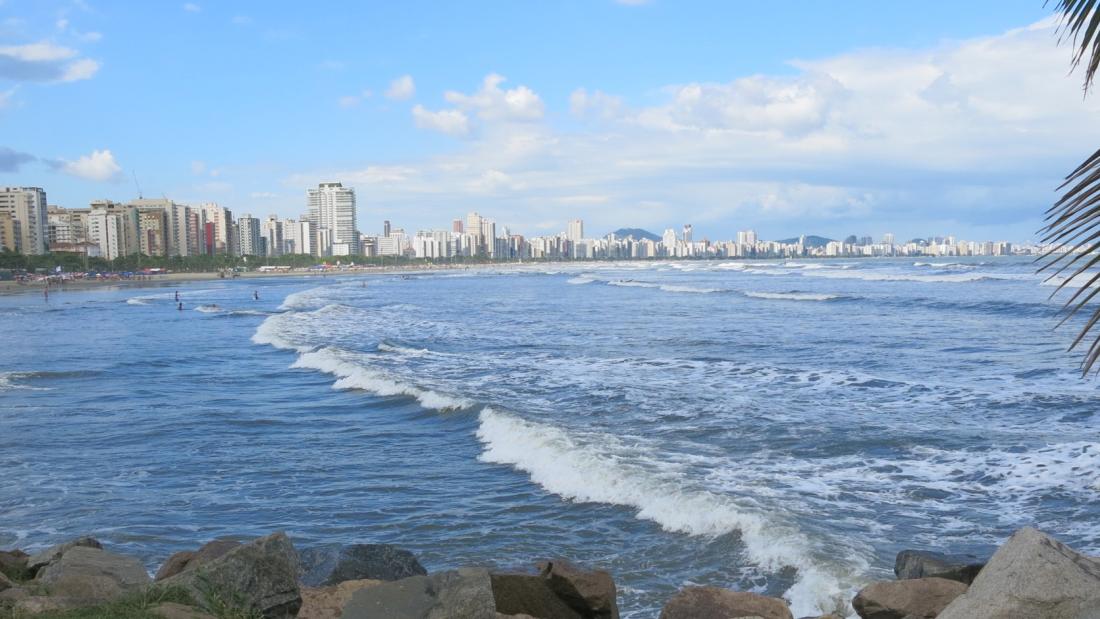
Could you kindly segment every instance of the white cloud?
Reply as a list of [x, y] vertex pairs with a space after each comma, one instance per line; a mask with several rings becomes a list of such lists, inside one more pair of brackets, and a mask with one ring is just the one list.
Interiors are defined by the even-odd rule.
[[62, 161], [60, 166], [62, 171], [71, 175], [89, 180], [104, 181], [115, 179], [120, 175], [122, 169], [117, 163], [110, 150], [95, 150], [91, 154], [83, 156], [74, 161]]
[[187, 12], [196, 13], [201, 11], [201, 7], [197, 4], [188, 2], [182, 5], [183, 10]]
[[372, 98], [373, 94], [372, 90], [363, 90], [360, 94], [343, 96], [337, 99], [337, 104], [341, 107], [346, 109], [356, 107], [366, 99]]
[[580, 88], [570, 94], [570, 110], [575, 116], [582, 117], [593, 115], [606, 119], [617, 117], [622, 113], [624, 105], [620, 97], [608, 95], [598, 90], [589, 93], [586, 89]]
[[206, 170], [206, 163], [202, 161], [197, 160], [191, 162], [190, 166], [192, 174], [197, 175], [202, 175]]
[[431, 111], [418, 104], [412, 110], [414, 121], [417, 127], [436, 131], [446, 134], [456, 136], [466, 135], [469, 131], [469, 118], [463, 111], [455, 109], [447, 110]]
[[279, 197], [279, 195], [275, 193], [271, 192], [253, 192], [249, 194], [249, 198], [258, 199], [271, 199]]
[[40, 42], [23, 45], [0, 47], [0, 55], [24, 62], [50, 62], [69, 59], [77, 55], [76, 50], [60, 46], [47, 42]]
[[481, 88], [471, 96], [455, 91], [445, 92], [445, 99], [460, 108], [476, 112], [479, 117], [486, 120], [523, 120], [528, 121], [541, 119], [544, 112], [543, 102], [534, 91], [525, 86], [504, 90], [499, 85], [506, 81], [506, 77], [496, 74], [490, 74], [484, 78]]
[[415, 84], [413, 78], [409, 75], [404, 75], [392, 81], [389, 87], [385, 93], [386, 97], [393, 100], [407, 100], [411, 98], [415, 95]]
[[456, 152], [403, 163], [401, 180], [369, 185], [364, 198], [406, 212], [415, 225], [438, 225], [467, 209], [476, 209], [521, 230], [580, 215], [593, 230], [630, 225], [659, 228], [691, 220], [713, 238], [750, 225], [780, 235], [803, 233], [879, 233], [896, 225], [895, 233], [965, 233], [968, 228], [1021, 240], [1031, 236], [1059, 178], [1100, 144], [1100, 96], [1082, 100], [1079, 76], [1066, 77], [1071, 50], [1056, 45], [1052, 23], [1046, 22], [996, 35], [943, 44], [931, 49], [866, 50], [794, 62], [790, 74], [735, 77], [723, 82], [691, 82], [664, 86], [655, 102], [638, 103], [598, 89], [578, 89], [569, 96], [569, 109], [587, 122], [564, 130], [546, 121], [543, 101], [530, 87], [505, 88], [503, 77], [489, 74], [475, 93], [446, 92], [451, 108], [433, 111], [417, 104], [412, 111], [416, 126], [467, 138]]
[[74, 49], [43, 41], [41, 42], [11, 46], [0, 46], [0, 77], [19, 82], [64, 82], [89, 79], [98, 71], [100, 65], [97, 61], [85, 58], [78, 58], [79, 52]]
[[235, 15], [231, 20], [231, 24], [242, 26], [249, 25], [253, 23], [252, 17], [245, 15]]
[[80, 59], [68, 65], [61, 77], [61, 81], [67, 82], [88, 79], [94, 76], [101, 66], [99, 62], [91, 59]]

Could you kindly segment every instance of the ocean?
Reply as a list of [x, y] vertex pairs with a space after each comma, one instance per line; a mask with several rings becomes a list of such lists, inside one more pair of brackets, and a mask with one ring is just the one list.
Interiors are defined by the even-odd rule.
[[[1096, 380], [1078, 378], [1078, 352], [1065, 352], [1080, 320], [1053, 332], [1058, 306], [1026, 257], [787, 261], [676, 261], [529, 265], [395, 275], [200, 282], [169, 288], [102, 289], [0, 297], [0, 547], [41, 546], [88, 533], [156, 568], [169, 554], [220, 536], [247, 537], [285, 529], [300, 547], [323, 542], [392, 542], [413, 551], [430, 571], [472, 564], [526, 570], [542, 558], [562, 557], [614, 573], [624, 617], [649, 618], [684, 584], [709, 584], [787, 597], [796, 617], [831, 610], [868, 581], [891, 577], [894, 555], [907, 548], [986, 554], [1018, 527], [1035, 525], [1084, 552], [1100, 553], [1100, 394]], [[186, 310], [175, 309], [177, 288]]]

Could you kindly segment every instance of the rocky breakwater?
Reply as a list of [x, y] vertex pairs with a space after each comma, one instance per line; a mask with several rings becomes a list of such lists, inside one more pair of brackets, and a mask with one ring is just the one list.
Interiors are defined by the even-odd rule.
[[[615, 582], [607, 572], [582, 568], [562, 560], [537, 562], [529, 571], [498, 571], [482, 567], [465, 567], [429, 574], [411, 553], [393, 546], [377, 544], [327, 545], [298, 550], [283, 532], [247, 541], [217, 540], [167, 558], [152, 579], [139, 560], [112, 552], [94, 538], [85, 537], [32, 554], [0, 550], [0, 619], [80, 619], [103, 618], [136, 619], [539, 619], [619, 619]], [[900, 553], [895, 566], [896, 580], [873, 583], [860, 590], [845, 613], [821, 616], [814, 619], [838, 619], [853, 612], [866, 619], [1100, 619], [1100, 559], [1084, 556], [1035, 529], [1018, 530], [989, 560], [914, 551]], [[661, 619], [794, 619], [786, 601], [749, 592], [692, 585], [672, 596], [659, 614]]]

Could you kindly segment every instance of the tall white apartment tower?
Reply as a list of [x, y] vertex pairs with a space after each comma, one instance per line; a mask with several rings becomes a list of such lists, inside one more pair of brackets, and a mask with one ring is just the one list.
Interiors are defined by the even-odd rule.
[[27, 255], [48, 253], [48, 213], [45, 190], [37, 187], [2, 187], [0, 191], [0, 213], [5, 213], [14, 225], [14, 242], [17, 252]]
[[569, 221], [567, 231], [567, 239], [573, 242], [580, 242], [584, 237], [583, 220], [579, 219]]
[[356, 201], [354, 188], [344, 187], [338, 182], [320, 183], [317, 188], [307, 190], [308, 217], [317, 229], [328, 229], [334, 253], [339, 251], [341, 255], [354, 255], [359, 253], [359, 234], [356, 221]]

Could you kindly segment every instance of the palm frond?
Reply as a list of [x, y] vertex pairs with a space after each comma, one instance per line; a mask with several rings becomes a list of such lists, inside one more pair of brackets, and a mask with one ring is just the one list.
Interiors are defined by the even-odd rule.
[[[1058, 190], [1066, 193], [1046, 211], [1045, 225], [1040, 232], [1043, 242], [1051, 247], [1038, 258], [1045, 263], [1038, 271], [1052, 271], [1047, 280], [1062, 277], [1052, 296], [1067, 287], [1077, 288], [1064, 305], [1060, 326], [1084, 309], [1100, 292], [1100, 273], [1096, 270], [1100, 262], [1100, 150], [1097, 150], [1068, 175]], [[1054, 0], [1056, 10], [1060, 15], [1060, 42], [1070, 40], [1074, 49], [1071, 71], [1084, 63], [1085, 71], [1083, 89], [1087, 95], [1100, 64], [1100, 0]], [[1100, 322], [1100, 307], [1096, 307], [1068, 349], [1073, 350], [1085, 340]], [[1082, 375], [1086, 374], [1100, 359], [1100, 334], [1092, 340], [1082, 362]]]
[[[1060, 41], [1071, 40], [1074, 51], [1071, 70], [1075, 70], [1084, 60], [1085, 66], [1085, 74], [1084, 89], [1086, 94], [1100, 65], [1100, 17], [1097, 10], [1100, 6], [1100, 0], [1055, 0], [1056, 11], [1061, 14], [1059, 30], [1061, 34]], [[1049, 0], [1043, 4], [1049, 4]]]
[[[1062, 277], [1052, 296], [1067, 287], [1078, 288], [1066, 302], [1062, 310], [1065, 315], [1059, 325], [1063, 324], [1087, 306], [1100, 292], [1100, 273], [1096, 270], [1100, 262], [1100, 190], [1100, 149], [1069, 174], [1059, 189], [1065, 194], [1046, 212], [1045, 227], [1041, 230], [1042, 242], [1050, 244], [1051, 248], [1038, 259], [1044, 263], [1038, 271], [1053, 271], [1046, 280]], [[1071, 351], [1081, 344], [1100, 321], [1100, 306], [1097, 306], [1071, 345]], [[1091, 343], [1082, 363], [1082, 374], [1087, 373], [1100, 357], [1100, 334]]]

